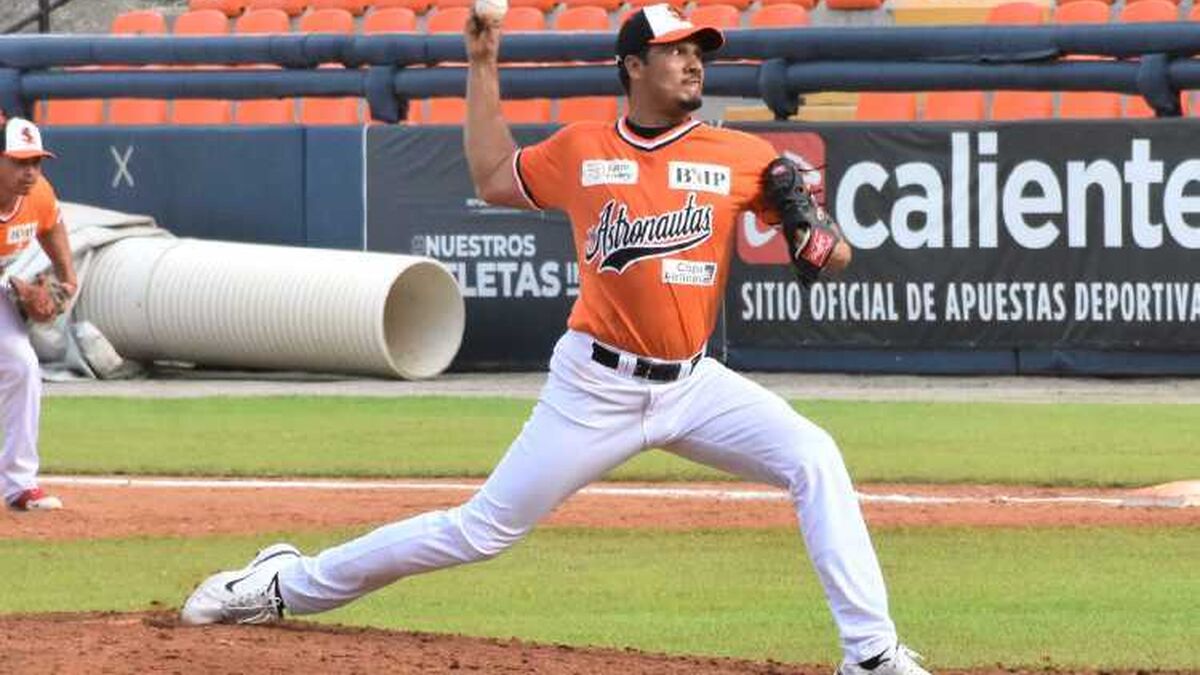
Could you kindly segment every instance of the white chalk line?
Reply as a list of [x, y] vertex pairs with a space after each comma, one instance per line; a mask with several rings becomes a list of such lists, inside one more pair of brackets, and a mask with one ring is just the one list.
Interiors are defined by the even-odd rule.
[[[137, 488], [284, 489], [355, 491], [438, 491], [473, 492], [479, 489], [481, 482], [451, 482], [233, 479], [104, 477], [100, 476], [41, 476], [40, 482], [46, 485]], [[1017, 497], [1004, 495], [955, 497], [894, 494], [868, 494], [859, 492], [860, 502], [873, 504], [942, 505], [973, 504], [1010, 504], [1014, 505], [1067, 504], [1112, 507], [1132, 506], [1173, 508], [1196, 505], [1193, 499], [1185, 497], [1152, 497], [1146, 496], [1116, 497], [1056, 496], [1034, 497]], [[696, 488], [636, 486], [593, 486], [582, 489], [578, 494], [590, 496], [679, 499], [718, 501], [748, 501], [779, 502], [790, 501], [790, 496], [781, 490]]]

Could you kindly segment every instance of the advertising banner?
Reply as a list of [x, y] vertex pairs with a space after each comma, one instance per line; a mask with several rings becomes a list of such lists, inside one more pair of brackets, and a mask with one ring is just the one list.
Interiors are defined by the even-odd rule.
[[[571, 304], [578, 291], [578, 275], [568, 222], [561, 212], [538, 212], [491, 206], [475, 197], [462, 148], [461, 129], [446, 127], [411, 129], [376, 127], [369, 130], [367, 160], [367, 250], [430, 256], [444, 262], [457, 278], [465, 298], [467, 323], [462, 346], [452, 368], [540, 369], [546, 367], [554, 341], [563, 333]], [[517, 130], [515, 134], [518, 144], [531, 144], [550, 134], [552, 128]]]
[[1197, 125], [1188, 119], [958, 126], [924, 125], [906, 128], [846, 124], [815, 127], [748, 126], [809, 169], [806, 180], [823, 199], [854, 248], [853, 264], [843, 277], [802, 289], [789, 272], [781, 236], [744, 215], [737, 233], [737, 256], [726, 300], [726, 332], [729, 348], [841, 348], [914, 350], [969, 349], [1190, 351], [1200, 344], [1200, 280], [1195, 262], [1200, 242], [1200, 145], [1195, 140]]

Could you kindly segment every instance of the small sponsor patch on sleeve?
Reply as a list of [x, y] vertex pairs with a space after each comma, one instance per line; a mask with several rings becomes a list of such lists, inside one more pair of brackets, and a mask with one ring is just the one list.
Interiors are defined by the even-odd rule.
[[581, 186], [586, 187], [609, 184], [631, 185], [636, 183], [638, 179], [638, 165], [634, 160], [612, 160], [589, 159], [582, 162], [581, 169]]
[[666, 258], [662, 260], [662, 282], [668, 284], [702, 286], [711, 286], [715, 284], [718, 266], [716, 262], [696, 261]]

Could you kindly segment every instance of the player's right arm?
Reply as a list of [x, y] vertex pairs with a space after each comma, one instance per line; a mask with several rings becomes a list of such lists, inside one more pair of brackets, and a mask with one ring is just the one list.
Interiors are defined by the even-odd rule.
[[469, 61], [466, 124], [464, 130], [464, 146], [471, 176], [477, 196], [492, 204], [530, 209], [529, 201], [522, 195], [514, 176], [513, 161], [517, 148], [507, 124], [501, 115], [498, 66], [498, 53], [500, 37], [500, 24], [471, 15], [465, 28], [465, 40]]

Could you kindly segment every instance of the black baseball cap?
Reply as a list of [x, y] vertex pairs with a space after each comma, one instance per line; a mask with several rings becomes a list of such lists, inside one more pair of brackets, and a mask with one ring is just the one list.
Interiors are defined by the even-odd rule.
[[673, 6], [664, 3], [646, 6], [630, 15], [621, 26], [616, 43], [616, 56], [619, 60], [628, 55], [641, 53], [651, 44], [668, 44], [695, 37], [704, 53], [718, 50], [724, 43], [723, 33], [714, 27], [693, 25]]

